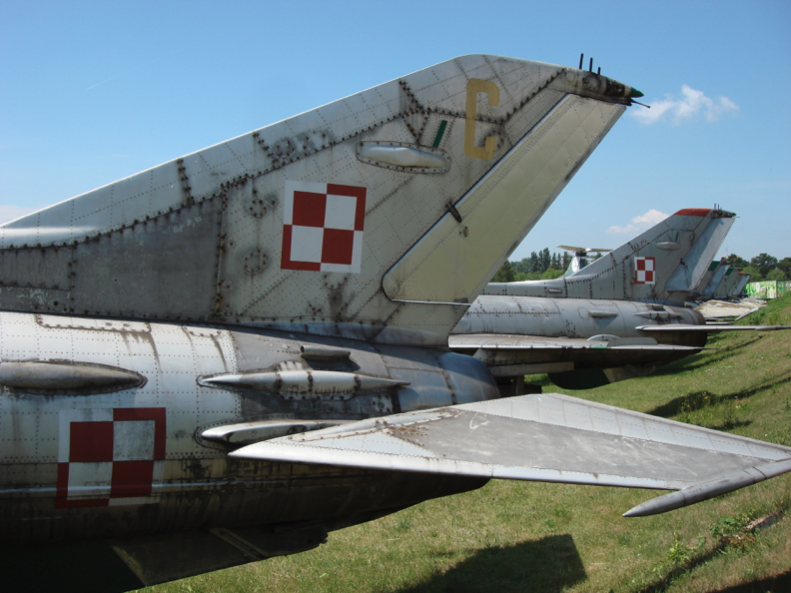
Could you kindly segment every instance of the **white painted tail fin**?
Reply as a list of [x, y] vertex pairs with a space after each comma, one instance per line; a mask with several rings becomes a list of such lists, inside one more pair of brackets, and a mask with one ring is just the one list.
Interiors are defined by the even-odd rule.
[[484, 292], [488, 294], [500, 294], [562, 298], [585, 298], [641, 301], [671, 304], [682, 304], [690, 293], [701, 281], [735, 219], [735, 214], [726, 211], [706, 209], [682, 209], [632, 240], [591, 263], [573, 275], [553, 280], [489, 284]]
[[471, 302], [497, 267], [542, 214], [639, 91], [593, 73], [541, 63], [474, 54], [451, 60], [150, 169], [0, 227], [0, 309], [180, 322], [238, 324], [406, 343], [443, 343], [464, 309], [447, 303]]

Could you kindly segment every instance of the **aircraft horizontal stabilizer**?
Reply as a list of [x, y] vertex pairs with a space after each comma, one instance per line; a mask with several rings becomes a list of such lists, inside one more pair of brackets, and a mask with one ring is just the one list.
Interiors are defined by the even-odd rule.
[[729, 331], [769, 331], [786, 330], [791, 329], [791, 326], [748, 326], [730, 325], [710, 324], [698, 325], [673, 324], [669, 325], [647, 326], [640, 326], [635, 329], [642, 331], [654, 333], [676, 333], [691, 332], [714, 333]]
[[230, 457], [271, 461], [313, 463], [397, 471], [405, 471], [567, 483], [678, 490], [684, 493], [665, 502], [654, 503], [645, 513], [637, 506], [631, 514], [649, 514], [675, 509], [791, 470], [791, 448], [716, 431], [558, 394], [536, 394], [393, 415], [255, 443], [229, 453]]
[[[491, 351], [550, 350], [566, 349], [571, 350], [587, 350], [596, 349], [662, 351], [667, 352], [671, 351], [684, 352], [688, 354], [700, 351], [702, 347], [667, 344], [660, 344], [651, 338], [619, 338], [613, 335], [608, 339], [557, 338], [519, 335], [495, 334], [457, 334], [449, 337], [449, 345], [452, 350], [480, 349]], [[649, 329], [654, 326], [644, 326]]]

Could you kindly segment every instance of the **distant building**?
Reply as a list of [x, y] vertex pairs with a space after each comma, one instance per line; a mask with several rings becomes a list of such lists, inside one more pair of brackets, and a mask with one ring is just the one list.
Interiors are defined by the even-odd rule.
[[753, 282], [747, 284], [745, 288], [745, 292], [749, 297], [767, 299], [771, 299], [791, 293], [791, 281], [773, 280]]

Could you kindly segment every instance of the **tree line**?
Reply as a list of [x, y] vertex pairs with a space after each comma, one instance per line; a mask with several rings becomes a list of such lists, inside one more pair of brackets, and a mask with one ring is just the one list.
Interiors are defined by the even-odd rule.
[[773, 280], [787, 280], [791, 279], [791, 257], [786, 257], [780, 260], [775, 257], [765, 253], [761, 253], [748, 261], [735, 254], [731, 254], [725, 258], [726, 263], [741, 269], [742, 273], [750, 274], [750, 281]]
[[[562, 276], [565, 272], [573, 258], [572, 254], [565, 251], [561, 253], [550, 251], [548, 247], [538, 252], [533, 251], [530, 256], [519, 261], [506, 261], [494, 276], [491, 282], [506, 282], [530, 280], [552, 279]], [[588, 260], [592, 261], [601, 257], [601, 253], [588, 255]]]

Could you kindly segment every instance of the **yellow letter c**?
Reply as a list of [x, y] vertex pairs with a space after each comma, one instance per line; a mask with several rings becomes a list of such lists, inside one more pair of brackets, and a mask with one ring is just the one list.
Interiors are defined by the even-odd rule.
[[486, 137], [484, 147], [475, 146], [475, 128], [477, 112], [477, 93], [483, 92], [488, 94], [488, 105], [493, 106], [499, 105], [499, 88], [495, 82], [473, 78], [468, 81], [467, 86], [466, 114], [464, 148], [465, 154], [470, 157], [486, 160], [493, 158], [497, 141], [495, 137], [490, 136]]

